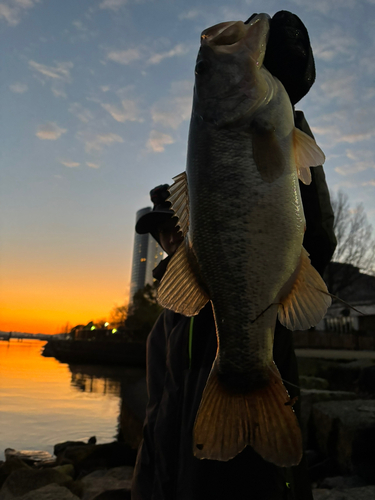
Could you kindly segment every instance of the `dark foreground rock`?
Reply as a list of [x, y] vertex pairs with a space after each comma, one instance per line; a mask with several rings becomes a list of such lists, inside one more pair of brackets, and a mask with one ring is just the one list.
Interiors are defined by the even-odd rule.
[[82, 492], [79, 484], [75, 483], [72, 477], [58, 470], [49, 468], [43, 469], [28, 469], [19, 469], [12, 472], [10, 474], [5, 481], [0, 492], [0, 500], [11, 500], [15, 498], [21, 497], [32, 491], [52, 484], [65, 487], [73, 493], [78, 495]]
[[31, 491], [20, 497], [16, 497], [17, 500], [79, 500], [79, 497], [75, 495], [68, 489], [64, 487], [55, 484], [51, 484], [36, 490]]
[[313, 492], [313, 496], [314, 500], [375, 500], [375, 486], [367, 486], [365, 487], [347, 489], [337, 488], [331, 490], [325, 489], [315, 489]]
[[93, 472], [82, 479], [82, 481], [84, 488], [84, 492], [82, 500], [93, 500], [98, 498], [100, 494], [104, 494], [104, 492], [111, 493], [112, 497], [114, 497], [116, 492], [122, 495], [121, 499], [124, 499], [124, 492], [130, 492], [132, 476], [133, 476], [133, 467], [119, 467], [108, 470], [100, 470]]
[[136, 451], [123, 443], [116, 442], [96, 445], [93, 437], [88, 443], [80, 442], [66, 442], [57, 444], [54, 449], [57, 456], [53, 457], [46, 452], [28, 452], [7, 449], [6, 462], [0, 462], [0, 500], [78, 500], [123, 500], [130, 499], [131, 482], [136, 455]]
[[332, 401], [314, 404], [312, 412], [317, 446], [320, 452], [335, 459], [342, 473], [355, 473], [371, 484], [375, 484], [375, 400], [355, 400], [351, 401]]

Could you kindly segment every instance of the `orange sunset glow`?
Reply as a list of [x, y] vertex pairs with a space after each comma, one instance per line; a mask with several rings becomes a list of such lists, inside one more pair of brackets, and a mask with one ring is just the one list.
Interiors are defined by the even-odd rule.
[[[56, 281], [54, 275], [46, 276], [41, 276], [37, 279], [21, 280], [13, 279], [10, 272], [2, 278], [0, 316], [0, 331], [17, 331], [21, 332], [53, 334], [62, 332], [68, 323], [72, 327], [78, 324], [86, 324], [90, 321], [104, 318], [108, 319], [111, 311], [116, 305], [121, 305], [128, 302], [127, 290], [130, 277], [121, 273], [109, 275], [111, 279], [98, 272], [95, 277], [89, 273], [80, 273], [67, 274], [64, 281], [60, 275]], [[17, 272], [12, 274], [17, 278]]]

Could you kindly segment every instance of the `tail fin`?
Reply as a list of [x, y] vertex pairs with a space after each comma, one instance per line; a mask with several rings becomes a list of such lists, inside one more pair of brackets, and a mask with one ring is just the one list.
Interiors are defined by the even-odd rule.
[[289, 397], [275, 366], [271, 369], [270, 383], [265, 387], [245, 394], [231, 392], [220, 383], [217, 374], [217, 370], [214, 364], [205, 388], [195, 423], [194, 434], [194, 453], [197, 458], [226, 461], [234, 457], [249, 445], [266, 460], [282, 467], [288, 467], [299, 463], [302, 456], [302, 437], [298, 422], [291, 405]]

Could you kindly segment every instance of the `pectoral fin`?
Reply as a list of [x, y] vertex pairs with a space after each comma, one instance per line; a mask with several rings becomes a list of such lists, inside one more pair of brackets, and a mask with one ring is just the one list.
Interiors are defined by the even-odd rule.
[[280, 300], [281, 304], [278, 310], [278, 319], [285, 327], [291, 330], [305, 330], [318, 324], [324, 316], [331, 303], [331, 298], [328, 294], [327, 287], [319, 274], [311, 264], [307, 251], [302, 247], [299, 267], [296, 273], [294, 281], [286, 287], [285, 295], [282, 292]]
[[281, 176], [285, 169], [286, 164], [285, 157], [279, 142], [273, 130], [264, 129], [260, 126], [256, 126], [254, 130], [252, 130], [252, 141], [253, 157], [259, 173], [261, 177], [265, 182], [272, 183]]
[[310, 167], [318, 166], [323, 164], [325, 160], [325, 155], [316, 143], [315, 140], [297, 128], [294, 128], [293, 135], [294, 153], [298, 176], [301, 181], [307, 185], [311, 183], [311, 176]]

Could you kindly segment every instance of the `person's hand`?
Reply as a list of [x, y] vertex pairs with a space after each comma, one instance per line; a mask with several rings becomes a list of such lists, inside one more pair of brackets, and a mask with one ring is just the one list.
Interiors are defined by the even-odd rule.
[[315, 80], [315, 67], [313, 55], [307, 30], [302, 21], [295, 15], [287, 11], [278, 11], [270, 21], [270, 30], [264, 62], [265, 67], [270, 71], [272, 75], [278, 78], [284, 86], [293, 105], [299, 101], [309, 91]]

